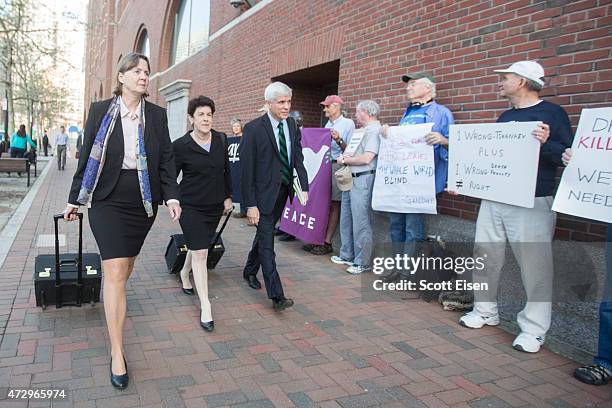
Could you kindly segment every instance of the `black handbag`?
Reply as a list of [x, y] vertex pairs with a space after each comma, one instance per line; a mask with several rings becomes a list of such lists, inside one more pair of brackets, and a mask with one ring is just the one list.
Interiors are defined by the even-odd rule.
[[[170, 238], [165, 254], [165, 258], [169, 273], [178, 273], [183, 268], [188, 250], [183, 234], [173, 234]], [[233, 207], [227, 215], [220, 229], [215, 235], [208, 249], [207, 266], [208, 269], [214, 269], [222, 257], [225, 251], [224, 243], [221, 236], [229, 220], [234, 207]]]
[[79, 234], [78, 253], [59, 253], [58, 219], [63, 219], [63, 214], [54, 215], [55, 239], [55, 254], [38, 255], [35, 259], [34, 278], [36, 305], [45, 309], [50, 304], [55, 304], [57, 309], [63, 306], [79, 306], [83, 303], [89, 302], [93, 305], [100, 300], [100, 293], [102, 272], [100, 255], [96, 253], [82, 253], [82, 239], [83, 213], [76, 213], [79, 220]]
[[[438, 259], [453, 258], [457, 256], [446, 248], [444, 243], [439, 236], [427, 236], [424, 241], [417, 242], [415, 256], [423, 256], [426, 258], [436, 258]], [[438, 284], [444, 282], [448, 282], [452, 281], [455, 275], [453, 271], [435, 267], [434, 269], [418, 268], [412, 276], [417, 285], [423, 280], [430, 284]], [[420, 297], [427, 302], [438, 299], [441, 289], [433, 289], [425, 290], [419, 290]]]

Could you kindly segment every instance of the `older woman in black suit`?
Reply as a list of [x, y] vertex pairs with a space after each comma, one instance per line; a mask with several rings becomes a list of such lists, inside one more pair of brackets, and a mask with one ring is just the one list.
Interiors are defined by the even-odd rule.
[[193, 270], [194, 279], [201, 305], [200, 324], [203, 329], [210, 332], [215, 328], [208, 296], [207, 273], [207, 263], [208, 249], [222, 215], [230, 212], [232, 208], [232, 198], [231, 178], [227, 148], [227, 139], [225, 134], [212, 130], [213, 117], [215, 110], [214, 102], [208, 97], [200, 96], [191, 100], [188, 105], [188, 117], [193, 129], [180, 138], [174, 141], [173, 145], [177, 175], [182, 171], [183, 176], [179, 186], [183, 211], [180, 221], [188, 249], [187, 259], [180, 273], [184, 292], [188, 294], [194, 294], [189, 281], [189, 270]]
[[104, 274], [103, 296], [105, 313], [111, 344], [111, 362], [110, 373], [112, 386], [124, 389], [128, 384], [128, 376], [123, 347], [123, 329], [126, 313], [125, 285], [133, 269], [135, 260], [155, 219], [158, 204], [165, 201], [173, 220], [177, 221], [181, 213], [172, 148], [168, 130], [166, 113], [164, 109], [145, 100], [150, 72], [150, 65], [147, 56], [131, 52], [120, 60], [117, 76], [117, 85], [112, 99], [93, 103], [89, 111], [79, 163], [74, 177], [64, 217], [68, 221], [75, 221], [79, 204], [89, 206], [89, 222], [101, 254]]

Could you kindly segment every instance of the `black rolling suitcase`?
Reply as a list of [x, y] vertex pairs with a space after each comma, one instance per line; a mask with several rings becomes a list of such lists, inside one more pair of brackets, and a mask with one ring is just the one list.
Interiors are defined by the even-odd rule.
[[[165, 254], [165, 258], [169, 273], [179, 273], [184, 264], [186, 256], [188, 250], [186, 244], [183, 234], [171, 235]], [[207, 263], [208, 269], [214, 269], [222, 257], [225, 251], [225, 248], [221, 236], [230, 218], [233, 208], [227, 215], [220, 229], [215, 235], [209, 248]]]
[[63, 214], [54, 215], [55, 237], [55, 254], [40, 255], [35, 258], [34, 281], [36, 300], [36, 305], [46, 309], [47, 305], [54, 304], [58, 308], [65, 306], [79, 306], [83, 303], [92, 303], [99, 302], [100, 298], [101, 279], [102, 273], [100, 256], [96, 253], [82, 253], [82, 238], [83, 214], [78, 212], [79, 224], [79, 246], [78, 253], [59, 254], [58, 220], [63, 218]]

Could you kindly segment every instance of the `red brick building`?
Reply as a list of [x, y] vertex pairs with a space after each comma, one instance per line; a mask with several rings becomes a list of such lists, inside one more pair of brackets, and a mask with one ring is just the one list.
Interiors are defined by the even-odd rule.
[[[229, 118], [253, 119], [262, 105], [264, 88], [272, 79], [284, 81], [294, 89], [294, 108], [303, 112], [306, 126], [319, 126], [323, 120], [318, 103], [326, 94], [338, 92], [347, 102], [346, 110], [352, 115], [358, 100], [368, 98], [377, 100], [383, 109], [381, 121], [396, 124], [405, 109], [405, 89], [399, 77], [408, 71], [427, 70], [438, 80], [437, 100], [451, 108], [457, 122], [492, 122], [509, 104], [498, 97], [496, 69], [518, 60], [536, 59], [545, 67], [548, 83], [542, 96], [565, 107], [575, 128], [581, 108], [612, 105], [612, 1], [522, 0], [458, 1], [354, 0], [90, 0], [86, 64], [86, 103], [111, 96], [117, 60], [128, 51], [143, 50], [150, 55], [153, 73], [149, 89], [151, 100], [168, 108], [171, 132], [175, 138], [186, 129], [186, 100], [203, 93], [217, 103], [216, 128], [229, 132]], [[599, 240], [606, 232], [603, 225], [561, 215], [558, 220], [557, 236], [562, 239]], [[440, 213], [471, 219], [476, 219], [478, 199], [445, 197], [439, 201]]]

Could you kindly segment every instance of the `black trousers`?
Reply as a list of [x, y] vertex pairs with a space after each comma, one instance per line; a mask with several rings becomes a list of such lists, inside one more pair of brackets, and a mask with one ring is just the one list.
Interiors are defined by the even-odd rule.
[[281, 281], [276, 267], [274, 247], [274, 232], [275, 226], [280, 217], [287, 200], [289, 192], [288, 186], [282, 185], [279, 191], [272, 214], [260, 214], [259, 222], [251, 250], [248, 255], [247, 262], [243, 272], [244, 277], [251, 275], [255, 276], [261, 265], [264, 281], [269, 299], [280, 298], [284, 298], [284, 294]]

